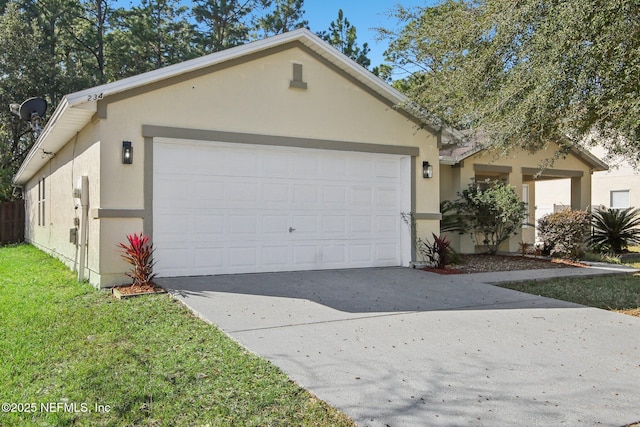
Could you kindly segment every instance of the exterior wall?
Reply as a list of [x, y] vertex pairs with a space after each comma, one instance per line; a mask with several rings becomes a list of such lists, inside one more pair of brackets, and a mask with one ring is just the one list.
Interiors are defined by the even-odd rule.
[[592, 189], [592, 204], [600, 206], [611, 207], [610, 195], [611, 191], [629, 191], [629, 206], [635, 208], [640, 208], [640, 171], [636, 170], [625, 161], [619, 161], [608, 171], [597, 172], [593, 174]]
[[[545, 203], [558, 195], [558, 190], [553, 184], [564, 175], [583, 173], [581, 177], [567, 178], [569, 191], [566, 196], [570, 203], [573, 202], [577, 208], [587, 208], [591, 203], [591, 167], [575, 155], [570, 155], [565, 158], [556, 160], [551, 167], [547, 168], [543, 173], [540, 182], [529, 175], [531, 169], [539, 169], [541, 164], [553, 156], [553, 147], [547, 150], [543, 150], [533, 153], [516, 152], [506, 156], [498, 156], [494, 153], [487, 151], [482, 151], [465, 159], [459, 164], [452, 166], [441, 166], [450, 170], [444, 174], [441, 183], [441, 193], [443, 198], [455, 198], [457, 192], [465, 188], [476, 174], [482, 175], [487, 172], [477, 172], [474, 168], [490, 170], [493, 166], [496, 170], [506, 167], [512, 168], [510, 173], [501, 173], [501, 176], [506, 176], [507, 182], [515, 187], [516, 193], [522, 197], [523, 184], [529, 184], [529, 215], [533, 219], [529, 222], [533, 224], [538, 215], [536, 208], [541, 200]], [[533, 243], [535, 239], [535, 227], [527, 227], [522, 229], [520, 233], [501, 246], [501, 251], [515, 252], [519, 251], [519, 242]], [[472, 253], [476, 251], [475, 245], [469, 236], [465, 235], [454, 241], [454, 248], [462, 253]], [[451, 187], [447, 184], [446, 180], [452, 183]], [[542, 181], [542, 179], [553, 179], [549, 181]]]
[[[321, 140], [419, 147], [419, 155], [414, 158], [415, 182], [415, 211], [425, 217], [418, 222], [421, 232], [438, 232], [439, 193], [438, 180], [422, 178], [422, 161], [429, 161], [434, 167], [434, 175], [438, 176], [438, 152], [436, 136], [424, 130], [419, 130], [415, 123], [350, 80], [332, 69], [310, 52], [296, 47], [226, 68], [152, 91], [140, 91], [133, 96], [101, 100], [107, 116], [100, 121], [101, 137], [100, 151], [101, 167], [100, 204], [91, 207], [100, 210], [145, 210], [142, 216], [149, 215], [151, 207], [145, 201], [145, 178], [151, 159], [146, 156], [142, 125], [148, 125], [316, 139]], [[140, 231], [145, 226], [141, 218], [102, 218], [96, 220], [100, 225], [100, 272], [104, 277], [100, 285], [111, 285], [123, 280], [128, 267], [113, 249], [131, 231]], [[303, 79], [308, 85], [307, 89], [289, 88], [294, 63], [303, 64]], [[122, 140], [132, 141], [134, 149], [133, 165], [121, 164]]]
[[[89, 125], [62, 149], [50, 158], [49, 162], [25, 185], [26, 215], [26, 241], [57, 257], [72, 269], [77, 271], [79, 260], [79, 246], [70, 242], [70, 229], [75, 228], [74, 218], [81, 218], [81, 208], [76, 209], [76, 201], [73, 197], [72, 191], [79, 177], [85, 175], [89, 177], [89, 206], [100, 206], [100, 144], [97, 125]], [[88, 220], [88, 241], [85, 272], [84, 277], [96, 286], [100, 283], [99, 271], [100, 255], [98, 244], [100, 235], [99, 223]], [[38, 225], [38, 181], [43, 178], [45, 183], [45, 220], [43, 225]], [[80, 233], [78, 229], [78, 242], [80, 239]]]
[[[640, 207], [640, 172], [632, 167], [626, 159], [616, 158], [607, 158], [610, 168], [606, 171], [597, 171], [593, 173], [591, 183], [591, 206], [600, 206], [611, 207], [611, 191], [629, 191], [629, 207]], [[554, 204], [568, 206], [572, 203], [570, 199], [571, 183], [567, 180], [543, 183], [540, 187], [547, 196], [539, 205], [539, 216], [552, 212]], [[599, 146], [590, 149], [599, 158], [606, 158], [607, 154], [606, 150]], [[587, 207], [584, 202], [581, 207], [583, 209]]]

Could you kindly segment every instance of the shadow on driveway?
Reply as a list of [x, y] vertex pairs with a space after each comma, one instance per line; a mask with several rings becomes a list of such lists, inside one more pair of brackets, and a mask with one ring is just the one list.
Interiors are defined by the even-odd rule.
[[249, 274], [168, 278], [156, 280], [160, 285], [185, 299], [198, 296], [212, 296], [216, 294], [236, 294], [306, 300], [346, 313], [385, 313], [415, 311], [505, 309], [528, 308], [552, 308], [579, 307], [575, 304], [531, 295], [472, 281], [471, 276], [461, 275], [445, 276], [407, 268], [370, 268], [362, 269]]

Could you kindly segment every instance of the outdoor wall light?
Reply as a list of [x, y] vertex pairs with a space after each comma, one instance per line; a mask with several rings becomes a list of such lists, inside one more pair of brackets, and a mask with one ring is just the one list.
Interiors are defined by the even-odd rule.
[[125, 164], [132, 164], [133, 150], [131, 141], [123, 141], [122, 144], [122, 163]]
[[423, 178], [432, 178], [433, 176], [433, 166], [429, 164], [429, 162], [428, 161], [424, 161], [422, 165], [423, 169]]

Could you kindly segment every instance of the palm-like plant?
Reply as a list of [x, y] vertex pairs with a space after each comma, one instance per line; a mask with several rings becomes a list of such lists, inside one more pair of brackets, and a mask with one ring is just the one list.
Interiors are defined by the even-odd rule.
[[593, 230], [589, 242], [592, 247], [598, 248], [602, 251], [620, 253], [630, 245], [635, 245], [640, 244], [640, 209], [627, 208], [625, 209], [603, 209], [597, 210], [592, 213], [592, 224]]

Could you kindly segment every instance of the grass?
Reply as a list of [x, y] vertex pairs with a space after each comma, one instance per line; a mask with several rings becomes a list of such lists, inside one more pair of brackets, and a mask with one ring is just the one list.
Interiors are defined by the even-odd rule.
[[77, 283], [72, 273], [62, 264], [31, 246], [0, 247], [0, 402], [14, 403], [15, 410], [33, 409], [29, 412], [0, 413], [0, 426], [166, 426], [189, 425], [230, 426], [297, 425], [320, 426], [353, 426], [353, 421], [299, 387], [268, 362], [246, 351], [216, 328], [196, 318], [180, 304], [166, 295], [147, 296], [125, 300], [115, 300], [106, 292], [98, 292], [87, 283]]
[[[640, 317], [640, 274], [622, 274], [620, 275], [601, 276], [591, 278], [573, 277], [559, 278], [540, 281], [529, 281], [513, 283], [501, 283], [496, 285], [523, 292], [547, 297], [603, 309], [616, 311]], [[630, 265], [640, 269], [640, 263]]]

